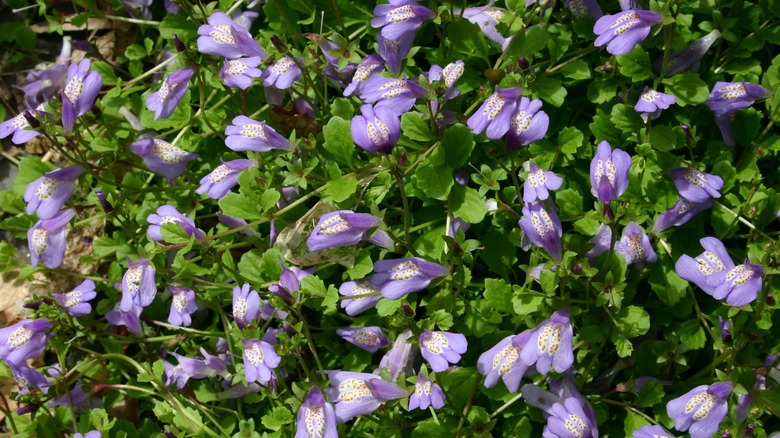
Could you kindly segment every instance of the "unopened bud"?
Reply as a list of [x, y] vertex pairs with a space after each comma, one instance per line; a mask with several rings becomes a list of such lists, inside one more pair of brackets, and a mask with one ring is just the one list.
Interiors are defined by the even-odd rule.
[[528, 59], [524, 57], [520, 57], [522, 58], [519, 58], [518, 63], [519, 67], [524, 70], [529, 68], [530, 67], [530, 63]]
[[401, 167], [406, 167], [408, 164], [408, 158], [406, 153], [405, 150], [402, 150], [399, 156], [398, 162]]
[[569, 24], [571, 21], [571, 15], [567, 13], [564, 12], [561, 16], [561, 18], [560, 20], [562, 24]]
[[607, 64], [600, 67], [599, 66], [599, 70], [603, 72], [608, 73], [612, 72], [614, 70], [614, 66], [610, 65], [611, 64]]
[[774, 297], [771, 293], [768, 293], [766, 299], [766, 304], [770, 306], [774, 306], [776, 303], [776, 301]]
[[409, 305], [409, 304], [404, 302], [403, 304], [402, 302], [402, 308], [404, 315], [405, 316], [410, 318], [414, 316], [414, 311]]
[[96, 191], [96, 195], [101, 205], [101, 206], [105, 213], [110, 213], [114, 210], [112, 205], [107, 201], [105, 192], [101, 191]]
[[178, 52], [184, 52], [186, 51], [186, 47], [182, 41], [180, 39], [177, 34], [174, 33], [173, 36], [174, 45]]
[[580, 263], [578, 263], [573, 266], [572, 271], [575, 275], [579, 275], [582, 271], [582, 264]]
[[23, 415], [36, 411], [39, 407], [40, 406], [29, 404], [28, 405], [22, 406], [16, 409], [15, 413], [20, 416]]
[[23, 113], [23, 114], [25, 118], [31, 127], [35, 129], [41, 126], [40, 122], [30, 111], [26, 110]]
[[276, 34], [271, 37], [271, 41], [273, 45], [276, 49], [278, 51], [281, 53], [285, 53], [289, 50], [287, 46]]

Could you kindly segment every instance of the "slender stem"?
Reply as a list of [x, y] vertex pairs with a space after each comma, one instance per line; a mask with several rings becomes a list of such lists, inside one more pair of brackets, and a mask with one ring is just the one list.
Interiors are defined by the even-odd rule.
[[522, 393], [518, 393], [517, 395], [505, 403], [495, 411], [491, 414], [490, 418], [493, 418], [502, 412], [509, 407], [514, 403], [522, 398]]

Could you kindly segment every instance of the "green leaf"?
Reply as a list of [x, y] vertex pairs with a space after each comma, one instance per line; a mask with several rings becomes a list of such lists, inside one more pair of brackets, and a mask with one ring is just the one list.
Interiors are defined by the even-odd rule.
[[238, 269], [242, 276], [253, 283], [262, 284], [265, 280], [263, 268], [264, 262], [262, 256], [262, 252], [259, 250], [253, 250], [243, 254], [238, 264]]
[[645, 310], [637, 306], [628, 306], [622, 308], [615, 316], [622, 334], [628, 339], [645, 334], [649, 330], [650, 324], [650, 316]]
[[180, 15], [166, 14], [159, 27], [160, 34], [165, 40], [173, 40], [173, 34], [176, 34], [181, 41], [186, 45], [190, 44], [194, 40], [198, 38], [198, 24], [192, 20]]
[[390, 300], [385, 298], [381, 298], [377, 303], [375, 307], [379, 316], [384, 317], [390, 316], [395, 314], [401, 307], [403, 300]]
[[495, 279], [489, 278], [485, 280], [485, 290], [484, 294], [485, 298], [492, 307], [498, 311], [508, 313], [510, 313], [514, 311], [512, 300], [514, 295], [511, 285], [500, 279]]
[[652, 289], [658, 296], [664, 304], [670, 307], [676, 305], [687, 293], [688, 282], [680, 278], [676, 273], [674, 268], [666, 258], [660, 259], [651, 271], [649, 279]]
[[630, 106], [623, 104], [617, 104], [612, 108], [611, 115], [611, 119], [615, 126], [616, 127], [625, 133], [636, 132], [640, 130], [644, 126], [644, 122], [637, 112]]
[[180, 225], [173, 223], [164, 223], [160, 228], [161, 233], [164, 242], [172, 244], [180, 244], [188, 242], [190, 239], [190, 237], [184, 229]]
[[330, 181], [328, 187], [325, 191], [325, 194], [333, 199], [336, 203], [344, 201], [348, 199], [357, 192], [358, 182], [354, 176], [349, 176]]
[[569, 188], [562, 190], [560, 190], [555, 193], [556, 203], [559, 209], [558, 213], [562, 220], [568, 220], [581, 217], [583, 213], [583, 198], [579, 191]]
[[675, 149], [677, 145], [678, 136], [674, 129], [666, 125], [654, 125], [650, 131], [650, 143], [653, 148], [657, 150], [666, 152]]
[[578, 129], [574, 127], [566, 127], [559, 132], [557, 139], [557, 141], [561, 149], [561, 152], [565, 154], [573, 154], [583, 145], [584, 139], [584, 134]]
[[337, 310], [339, 302], [339, 296], [338, 289], [332, 285], [329, 285], [324, 299], [322, 300], [321, 305], [322, 310], [325, 315], [334, 315]]
[[276, 204], [282, 195], [274, 188], [270, 188], [265, 190], [261, 196], [260, 203], [261, 207], [263, 211], [269, 211], [275, 208]]
[[426, 159], [414, 175], [417, 188], [423, 192], [429, 198], [441, 200], [446, 200], [451, 188], [454, 183], [453, 170], [448, 165], [444, 163], [445, 159], [443, 149], [437, 147]]
[[277, 406], [269, 413], [263, 416], [261, 421], [264, 427], [274, 431], [278, 431], [284, 426], [288, 424], [292, 424], [294, 417], [288, 408], [284, 406]]
[[339, 163], [352, 168], [352, 161], [355, 149], [355, 145], [352, 139], [350, 125], [349, 121], [337, 116], [333, 116], [330, 120], [323, 128], [323, 134], [325, 141], [323, 146], [333, 157]]
[[564, 77], [571, 79], [578, 80], [591, 79], [591, 69], [589, 65], [586, 61], [582, 60], [577, 60], [567, 64], [562, 68], [560, 70]]
[[705, 102], [709, 95], [709, 89], [706, 82], [701, 79], [698, 74], [687, 72], [664, 80], [665, 90], [673, 94], [677, 97], [677, 104], [681, 106], [701, 104]]
[[332, 115], [339, 118], [346, 120], [351, 120], [354, 115], [355, 110], [353, 105], [350, 100], [342, 97], [338, 97], [333, 100], [330, 107]]
[[624, 420], [624, 436], [629, 437], [634, 435], [634, 432], [642, 427], [650, 424], [644, 417], [629, 410], [626, 410], [626, 416]]
[[453, 186], [450, 192], [450, 201], [454, 216], [462, 219], [467, 222], [474, 224], [481, 222], [487, 213], [487, 209], [484, 197], [480, 196], [476, 189], [457, 184]]
[[603, 78], [595, 78], [588, 86], [587, 93], [587, 97], [590, 102], [598, 104], [608, 102], [613, 100], [617, 94], [618, 84], [614, 81]]
[[761, 127], [762, 114], [754, 108], [749, 108], [742, 111], [737, 112], [732, 125], [732, 134], [737, 144], [744, 145], [751, 145], [758, 135]]
[[632, 51], [626, 54], [616, 56], [620, 74], [629, 78], [636, 82], [647, 80], [652, 78], [652, 69], [649, 57], [648, 55], [641, 46], [637, 45]]
[[679, 329], [679, 334], [681, 342], [692, 350], [700, 349], [704, 347], [706, 343], [706, 335], [698, 319], [690, 319], [690, 320], [683, 322]]
[[129, 45], [125, 51], [125, 55], [128, 59], [133, 60], [141, 60], [147, 57], [148, 53], [146, 49], [142, 46], [138, 44]]
[[401, 131], [404, 136], [414, 141], [423, 142], [429, 142], [434, 136], [430, 129], [428, 123], [424, 120], [422, 115], [417, 112], [411, 111], [403, 114], [401, 118]]
[[532, 96], [535, 98], [540, 98], [553, 105], [556, 107], [560, 107], [563, 103], [567, 95], [567, 91], [560, 80], [544, 76], [537, 77], [532, 86]]
[[665, 395], [662, 382], [657, 380], [647, 380], [641, 387], [638, 393], [636, 404], [641, 407], [652, 407], [658, 405], [663, 399]]
[[260, 218], [262, 211], [260, 206], [252, 202], [243, 194], [232, 192], [220, 199], [218, 203], [223, 213], [228, 216], [249, 220], [255, 220]]
[[263, 436], [258, 433], [255, 430], [254, 418], [251, 418], [247, 420], [242, 419], [239, 423], [239, 432], [235, 433], [231, 438], [260, 438]]
[[13, 191], [18, 194], [23, 196], [26, 188], [29, 183], [41, 177], [45, 173], [49, 172], [55, 169], [55, 166], [49, 162], [42, 162], [39, 157], [32, 155], [27, 155], [20, 161], [18, 166], [19, 172], [13, 182]]
[[457, 169], [462, 167], [468, 162], [475, 145], [471, 129], [462, 124], [455, 124], [447, 128], [441, 141], [441, 145], [444, 150], [446, 164], [452, 169]]

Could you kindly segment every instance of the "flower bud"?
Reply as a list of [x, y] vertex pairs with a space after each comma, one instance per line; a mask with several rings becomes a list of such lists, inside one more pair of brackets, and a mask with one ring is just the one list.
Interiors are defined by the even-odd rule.
[[286, 53], [288, 51], [288, 47], [287, 46], [277, 35], [273, 35], [271, 38], [271, 42], [275, 48], [277, 50], [282, 53]]
[[186, 47], [182, 41], [180, 39], [177, 34], [174, 33], [173, 36], [174, 45], [178, 52], [184, 52], [186, 51]]

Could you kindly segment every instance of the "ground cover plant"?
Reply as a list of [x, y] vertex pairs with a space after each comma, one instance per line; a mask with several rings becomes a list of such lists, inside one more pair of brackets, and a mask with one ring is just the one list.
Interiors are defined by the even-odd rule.
[[4, 92], [0, 112], [3, 161], [17, 175], [0, 196], [0, 270], [6, 283], [24, 284], [31, 293], [0, 331], [0, 376], [15, 383], [0, 392], [4, 431], [13, 436], [224, 437], [528, 437], [765, 437], [780, 434], [780, 325], [777, 300], [780, 120], [780, 6], [776, 0], [527, 1], [471, 2], [392, 0], [388, 3], [336, 0], [243, 2], [125, 1], [49, 3], [8, 0], [0, 27]]

